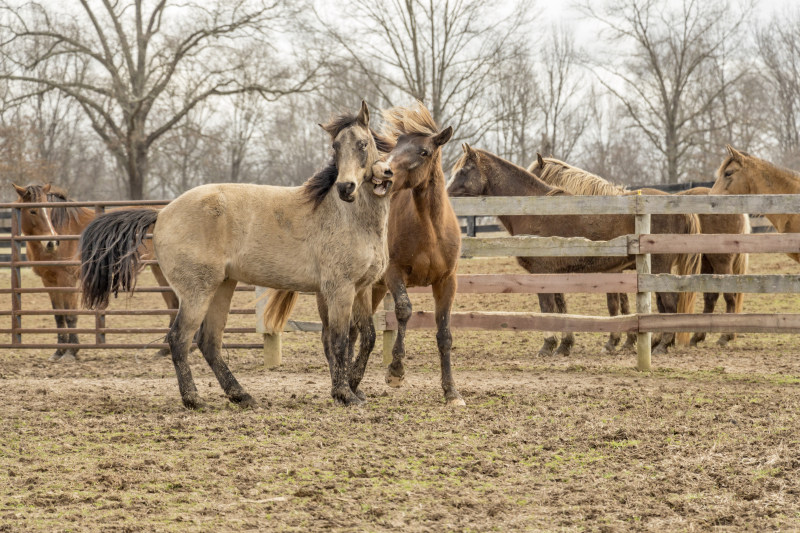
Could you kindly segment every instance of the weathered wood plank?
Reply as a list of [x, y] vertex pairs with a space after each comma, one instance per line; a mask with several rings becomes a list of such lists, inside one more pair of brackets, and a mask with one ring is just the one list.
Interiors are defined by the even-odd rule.
[[687, 276], [679, 276], [667, 274], [651, 274], [639, 276], [639, 287], [641, 291], [658, 292], [687, 292], [685, 291], [728, 293], [795, 293], [800, 292], [800, 275], [743, 275], [731, 276], [708, 274], [702, 274]]
[[639, 329], [654, 332], [687, 331], [758, 333], [800, 333], [800, 314], [657, 314], [639, 316]]
[[639, 242], [639, 249], [641, 253], [785, 253], [800, 251], [800, 233], [761, 233], [759, 234], [705, 234], [687, 235], [657, 234], [640, 235]]
[[[620, 273], [564, 274], [490, 274], [458, 275], [458, 293], [469, 294], [505, 293], [526, 294], [549, 293], [596, 293], [619, 292], [636, 292], [636, 274], [632, 272]], [[409, 293], [431, 293], [431, 287], [415, 287], [407, 289]]]
[[693, 213], [704, 214], [756, 213], [761, 214], [782, 213], [795, 214], [800, 213], [800, 195], [730, 195], [708, 196], [640, 196], [633, 195], [618, 197], [574, 196], [540, 197], [496, 197], [454, 198], [450, 199], [456, 214], [460, 216], [529, 215], [606, 214], [634, 214], [638, 213], [667, 214]]
[[[636, 331], [638, 321], [635, 315], [621, 315], [614, 317], [595, 317], [578, 315], [501, 312], [460, 312], [451, 314], [451, 327], [461, 329], [502, 330], [519, 331], [567, 331], [590, 332], [631, 332]], [[436, 329], [434, 312], [419, 311], [413, 313], [409, 321], [408, 328], [417, 329]], [[396, 329], [397, 325], [396, 319], [393, 312], [386, 314], [386, 328]]]
[[567, 238], [563, 237], [543, 237], [527, 235], [485, 238], [462, 237], [461, 257], [487, 257], [510, 256], [537, 257], [568, 256], [572, 257], [591, 256], [628, 256], [628, 236], [624, 235], [607, 241], [594, 241], [580, 237]]

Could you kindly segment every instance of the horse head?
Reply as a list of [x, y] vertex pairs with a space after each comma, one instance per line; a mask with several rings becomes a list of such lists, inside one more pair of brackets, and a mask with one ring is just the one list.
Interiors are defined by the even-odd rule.
[[[24, 235], [31, 236], [48, 236], [57, 237], [58, 235], [54, 228], [50, 215], [50, 209], [42, 207], [32, 206], [21, 208], [21, 228]], [[13, 184], [18, 196], [16, 203], [43, 203], [48, 202], [48, 194], [51, 188], [51, 184], [41, 185], [30, 185], [23, 187]], [[51, 253], [56, 253], [60, 242], [56, 238], [44, 241], [44, 247], [46, 252]]]
[[419, 102], [412, 108], [397, 107], [384, 111], [385, 127], [385, 135], [395, 143], [388, 160], [395, 175], [396, 189], [412, 189], [423, 186], [433, 179], [441, 165], [441, 148], [452, 138], [453, 128], [449, 127], [440, 130], [427, 108]]
[[343, 115], [324, 125], [319, 125], [331, 136], [334, 153], [334, 164], [337, 170], [337, 175], [335, 183], [340, 198], [347, 202], [353, 202], [358, 189], [363, 182], [370, 181], [374, 184], [373, 190], [376, 195], [385, 196], [391, 185], [392, 172], [387, 165], [381, 163], [381, 156], [378, 150], [373, 133], [369, 127], [369, 111], [366, 103], [362, 101], [359, 113], [354, 117], [350, 115]]
[[709, 194], [748, 194], [755, 193], [755, 186], [756, 182], [759, 178], [761, 171], [758, 167], [756, 159], [748, 154], [736, 150], [730, 145], [726, 145], [729, 155], [716, 171], [716, 180]]
[[462, 143], [463, 154], [455, 164], [452, 170], [452, 176], [447, 191], [450, 196], [480, 196], [486, 194], [487, 185], [487, 181], [480, 169], [478, 153], [466, 143]]

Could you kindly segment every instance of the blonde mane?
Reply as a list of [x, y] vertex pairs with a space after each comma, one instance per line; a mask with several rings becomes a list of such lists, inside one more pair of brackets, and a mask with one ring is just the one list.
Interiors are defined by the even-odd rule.
[[[553, 158], [543, 158], [544, 167], [541, 171], [540, 179], [549, 185], [561, 188], [575, 195], [607, 195], [612, 196], [625, 194], [628, 190], [623, 186], [618, 186], [596, 175]], [[528, 169], [532, 173], [538, 165], [538, 161], [532, 164]]]
[[382, 114], [384, 121], [381, 134], [394, 144], [401, 135], [410, 134], [415, 134], [434, 135], [440, 131], [429, 110], [418, 100], [412, 107], [405, 107], [397, 106], [384, 110]]

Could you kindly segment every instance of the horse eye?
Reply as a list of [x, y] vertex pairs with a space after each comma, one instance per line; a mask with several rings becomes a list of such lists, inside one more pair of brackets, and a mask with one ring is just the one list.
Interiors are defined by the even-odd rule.
[[338, 151], [340, 147], [340, 143], [338, 141], [334, 141], [336, 142], [333, 142], [332, 146], [334, 150]]
[[32, 215], [36, 215], [37, 214], [37, 210], [36, 209], [32, 209], [28, 212]]
[[427, 150], [423, 149], [420, 151], [420, 155], [423, 157], [427, 157], [429, 154], [429, 152]]
[[367, 146], [367, 142], [365, 141], [360, 141], [358, 144], [359, 149], [363, 151], [366, 150]]
[[734, 173], [734, 171], [732, 170], [726, 170], [724, 174], [725, 177], [727, 178], [731, 177]]

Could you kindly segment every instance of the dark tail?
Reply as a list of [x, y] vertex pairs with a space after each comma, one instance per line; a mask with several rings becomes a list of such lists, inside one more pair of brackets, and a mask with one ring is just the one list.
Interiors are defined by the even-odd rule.
[[137, 274], [142, 269], [140, 251], [149, 227], [155, 223], [159, 212], [151, 209], [129, 209], [112, 212], [98, 217], [90, 223], [82, 233], [80, 238], [82, 302], [85, 307], [91, 309], [103, 309], [108, 305], [110, 292], [114, 292], [115, 298], [120, 290], [132, 292], [135, 286]]

